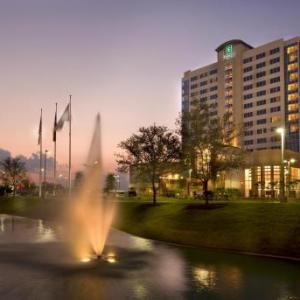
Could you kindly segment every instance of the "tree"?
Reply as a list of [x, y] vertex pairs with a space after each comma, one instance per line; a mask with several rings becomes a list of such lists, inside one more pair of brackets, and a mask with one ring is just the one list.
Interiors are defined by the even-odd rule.
[[219, 173], [225, 171], [232, 169], [236, 169], [240, 167], [243, 159], [243, 151], [236, 147], [231, 146], [233, 140], [236, 136], [238, 130], [232, 128], [232, 123], [230, 130], [226, 127], [228, 123], [228, 117], [226, 114], [222, 119], [211, 115], [210, 107], [197, 101], [192, 102], [192, 107], [191, 111], [183, 113], [179, 123], [179, 130], [182, 136], [184, 165], [186, 169], [192, 169], [193, 177], [199, 179], [202, 185], [204, 197], [208, 205], [208, 181], [215, 182]]
[[116, 179], [114, 174], [112, 173], [108, 173], [106, 177], [104, 190], [107, 194], [108, 193], [115, 189], [116, 187]]
[[130, 169], [137, 173], [147, 177], [151, 183], [153, 199], [153, 204], [156, 204], [157, 188], [157, 184], [161, 175], [166, 171], [171, 169], [173, 164], [180, 160], [181, 146], [179, 138], [177, 134], [171, 131], [166, 126], [157, 126], [155, 125], [148, 127], [141, 127], [136, 134], [134, 134], [129, 138], [119, 144], [119, 148], [123, 150], [126, 153], [117, 155], [117, 163], [120, 172], [128, 172]]
[[26, 176], [26, 171], [24, 161], [23, 163], [19, 157], [14, 158], [10, 157], [7, 157], [7, 158], [3, 160], [0, 162], [0, 166], [2, 171], [1, 174], [1, 178], [6, 185], [8, 186], [12, 186], [13, 188], [13, 195], [15, 196], [17, 185], [21, 183], [24, 179]]
[[84, 178], [84, 175], [82, 171], [77, 171], [75, 174], [74, 183], [74, 187], [79, 187], [81, 184]]

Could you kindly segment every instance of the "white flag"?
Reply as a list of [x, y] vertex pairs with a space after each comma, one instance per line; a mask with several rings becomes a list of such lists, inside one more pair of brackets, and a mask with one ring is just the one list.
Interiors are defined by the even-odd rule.
[[64, 122], [69, 121], [70, 121], [70, 104], [68, 104], [64, 112], [59, 120], [56, 125], [56, 131], [58, 131], [62, 129], [64, 124]]

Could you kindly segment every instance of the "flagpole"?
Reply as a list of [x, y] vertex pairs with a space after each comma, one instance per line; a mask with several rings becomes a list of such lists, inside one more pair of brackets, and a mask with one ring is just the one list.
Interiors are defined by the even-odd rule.
[[57, 113], [57, 104], [56, 102], [55, 117], [54, 132], [55, 136], [54, 143], [54, 166], [53, 170], [54, 174], [53, 173], [54, 179], [54, 187], [53, 194], [55, 197], [56, 193], [56, 141], [57, 137], [56, 134], [56, 130], [55, 125], [56, 127]]
[[71, 195], [71, 122], [72, 118], [71, 113], [71, 101], [72, 95], [69, 95], [69, 179], [68, 177], [69, 183], [69, 195]]
[[39, 181], [39, 198], [42, 198], [42, 108], [41, 108], [40, 125], [39, 137], [40, 145], [40, 164]]

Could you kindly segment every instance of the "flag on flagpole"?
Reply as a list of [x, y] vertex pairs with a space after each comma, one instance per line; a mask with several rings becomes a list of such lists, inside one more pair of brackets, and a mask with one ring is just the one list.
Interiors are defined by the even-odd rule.
[[57, 110], [55, 113], [54, 125], [53, 130], [53, 142], [56, 142], [56, 137], [57, 123]]
[[57, 132], [63, 128], [64, 124], [66, 121], [70, 121], [71, 117], [70, 119], [70, 104], [68, 104], [64, 112], [61, 117], [57, 123], [55, 128]]
[[38, 145], [41, 145], [42, 135], [42, 115], [41, 113], [39, 126], [38, 137]]

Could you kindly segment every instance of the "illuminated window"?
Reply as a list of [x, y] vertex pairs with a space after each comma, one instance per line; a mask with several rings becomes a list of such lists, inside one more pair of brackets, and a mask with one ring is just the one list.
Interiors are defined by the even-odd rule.
[[289, 64], [288, 67], [288, 71], [293, 71], [297, 70], [298, 66], [298, 64], [296, 63], [291, 63], [293, 64]]
[[297, 103], [295, 104], [289, 104], [288, 107], [288, 111], [294, 111], [299, 109], [299, 105]]
[[245, 169], [245, 196], [248, 197], [250, 196], [250, 193], [252, 182], [251, 169]]
[[293, 114], [288, 115], [288, 121], [294, 121], [299, 119], [299, 114], [297, 113]]
[[289, 80], [290, 82], [295, 81], [299, 80], [298, 79], [298, 73], [291, 73], [289, 76]]
[[298, 84], [296, 83], [292, 83], [294, 84], [289, 84], [288, 87], [288, 91], [293, 91], [297, 90], [298, 86]]
[[295, 53], [291, 54], [289, 54], [288, 58], [289, 62], [294, 62], [297, 58], [297, 54]]
[[292, 132], [296, 132], [300, 129], [299, 128], [298, 124], [292, 124], [291, 126], [290, 124], [289, 131]]
[[274, 173], [274, 183], [277, 182], [281, 181], [280, 180], [280, 166], [275, 166], [273, 167]]
[[272, 116], [270, 119], [271, 123], [280, 122], [281, 120], [281, 116]]
[[293, 94], [289, 94], [288, 97], [288, 101], [291, 101], [298, 100], [298, 93], [291, 93]]
[[293, 45], [295, 46], [291, 46], [287, 48], [287, 52], [288, 54], [292, 53], [297, 52], [298, 48], [298, 45]]

